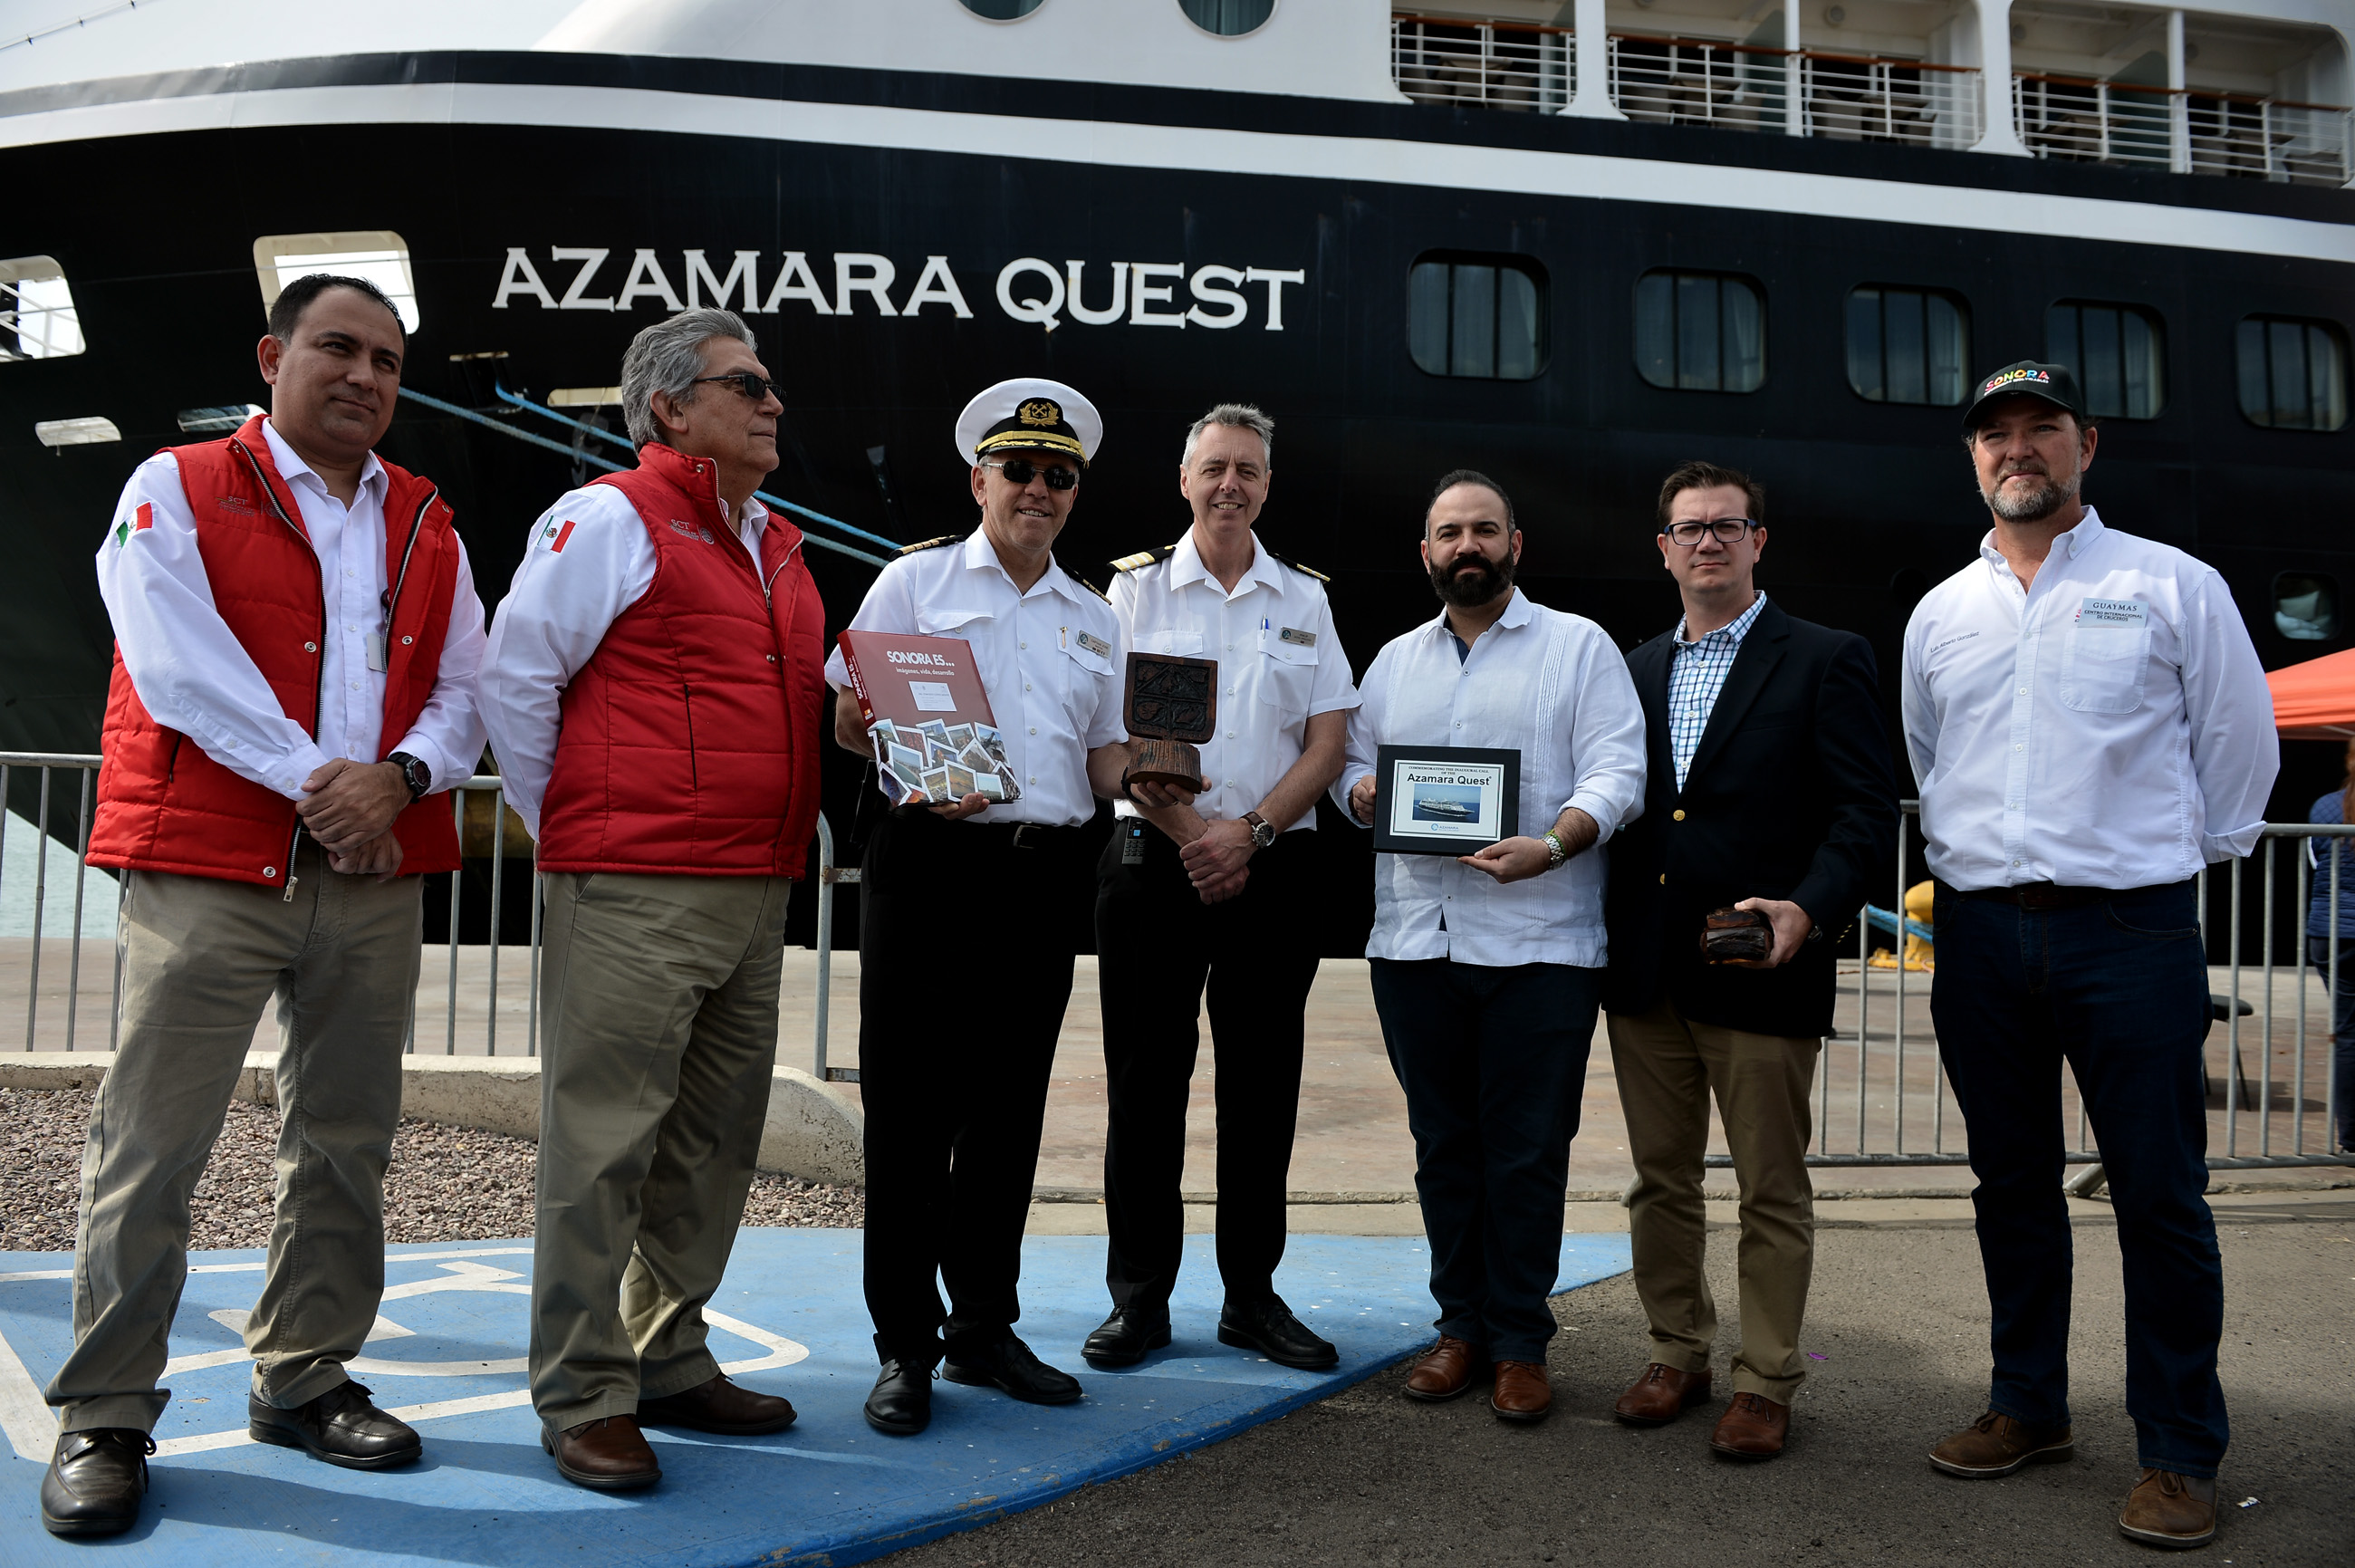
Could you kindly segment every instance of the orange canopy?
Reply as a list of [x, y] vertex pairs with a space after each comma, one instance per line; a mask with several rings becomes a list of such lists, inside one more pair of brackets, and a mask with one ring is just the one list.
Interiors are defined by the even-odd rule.
[[2355, 648], [2275, 670], [2268, 675], [2278, 732], [2283, 739], [2332, 740], [2355, 737]]

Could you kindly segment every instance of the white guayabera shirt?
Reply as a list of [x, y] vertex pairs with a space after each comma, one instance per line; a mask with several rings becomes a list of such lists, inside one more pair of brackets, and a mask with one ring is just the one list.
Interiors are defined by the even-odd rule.
[[1603, 907], [1608, 838], [1642, 812], [1646, 777], [1646, 720], [1624, 657], [1600, 626], [1582, 617], [1537, 606], [1517, 589], [1504, 615], [1461, 658], [1444, 613], [1388, 643], [1367, 671], [1348, 731], [1348, 761], [1331, 793], [1345, 813], [1354, 784], [1372, 773], [1380, 744], [1508, 749], [1520, 752], [1518, 835], [1541, 836], [1572, 805], [1595, 820], [1602, 840], [1558, 869], [1518, 882], [1503, 884], [1450, 857], [1386, 854], [1376, 856], [1376, 915], [1367, 956], [1413, 961], [1441, 958], [1494, 967], [1542, 962], [1600, 968], [1607, 961]]
[[2247, 855], [2254, 847], [2279, 758], [2270, 692], [2242, 617], [2220, 573], [2179, 549], [2106, 528], [2090, 507], [2078, 526], [2060, 535], [2026, 591], [1987, 536], [1976, 561], [1934, 588], [1913, 610], [1903, 645], [1903, 712], [1906, 741], [1920, 790], [1929, 869], [1959, 891], [2037, 883], [2120, 890], [2184, 881], [2208, 863]]

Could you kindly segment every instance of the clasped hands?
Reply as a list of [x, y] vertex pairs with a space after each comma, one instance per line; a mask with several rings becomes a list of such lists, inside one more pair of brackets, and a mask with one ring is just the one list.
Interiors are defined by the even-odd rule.
[[[1205, 821], [1191, 806], [1195, 793], [1148, 782], [1132, 782], [1128, 794], [1155, 825], [1179, 845], [1180, 860], [1202, 902], [1211, 905], [1233, 898], [1248, 885], [1248, 861], [1256, 851], [1249, 826], [1239, 820]], [[1200, 781], [1204, 792], [1210, 788], [1209, 779]]]
[[402, 768], [396, 763], [363, 763], [338, 757], [320, 766], [303, 782], [306, 796], [296, 804], [299, 817], [326, 854], [330, 869], [347, 875], [373, 875], [381, 882], [399, 873], [404, 853], [391, 825], [411, 800]]

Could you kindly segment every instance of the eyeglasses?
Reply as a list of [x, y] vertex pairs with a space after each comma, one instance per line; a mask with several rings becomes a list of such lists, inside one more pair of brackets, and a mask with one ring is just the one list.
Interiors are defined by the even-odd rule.
[[1749, 531], [1763, 526], [1753, 518], [1719, 518], [1709, 522], [1681, 521], [1669, 524], [1661, 531], [1676, 544], [1687, 548], [1698, 547], [1706, 533], [1722, 543], [1732, 544], [1741, 541]]
[[726, 383], [733, 386], [750, 400], [757, 403], [775, 393], [782, 402], [782, 393], [776, 384], [755, 373], [750, 372], [739, 372], [695, 379], [690, 384]]
[[999, 469], [1007, 483], [1025, 487], [1035, 478], [1041, 478], [1050, 490], [1062, 491], [1074, 488], [1081, 478], [1076, 469], [1037, 464], [1028, 460], [1017, 458], [993, 462], [981, 462], [978, 466]]

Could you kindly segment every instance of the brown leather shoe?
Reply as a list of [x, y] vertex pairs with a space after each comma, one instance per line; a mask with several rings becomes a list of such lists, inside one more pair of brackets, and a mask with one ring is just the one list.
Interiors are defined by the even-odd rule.
[[1541, 1364], [1503, 1360], [1494, 1364], [1494, 1384], [1489, 1407], [1500, 1420], [1531, 1424], [1542, 1421], [1551, 1413], [1552, 1396], [1546, 1368]]
[[1697, 1372], [1683, 1372], [1661, 1363], [1652, 1362], [1613, 1405], [1614, 1417], [1627, 1424], [1648, 1427], [1663, 1425], [1678, 1417], [1685, 1410], [1710, 1399], [1712, 1372], [1706, 1368]]
[[1752, 1392], [1736, 1392], [1716, 1426], [1710, 1445], [1721, 1456], [1753, 1461], [1776, 1456], [1783, 1451], [1788, 1432], [1790, 1406]]
[[2032, 1426], [1991, 1410], [1966, 1428], [1949, 1436], [1929, 1452], [1930, 1462], [1940, 1471], [1966, 1478], [1994, 1478], [2010, 1475], [2027, 1465], [2062, 1462], [2073, 1456], [2073, 1445], [2071, 1428], [2065, 1424], [2049, 1427]]
[[558, 1433], [543, 1425], [542, 1447], [554, 1457], [559, 1472], [576, 1484], [597, 1490], [628, 1490], [652, 1486], [661, 1478], [660, 1466], [633, 1416], [618, 1415], [581, 1424]]
[[2128, 1539], [2169, 1549], [2190, 1549], [2207, 1545], [2216, 1533], [2216, 1480], [2145, 1467], [2117, 1522], [2121, 1533]]
[[1408, 1397], [1427, 1402], [1443, 1402], [1456, 1398], [1470, 1389], [1478, 1360], [1468, 1342], [1443, 1335], [1433, 1349], [1418, 1360], [1411, 1371], [1403, 1391]]
[[790, 1403], [782, 1397], [764, 1394], [735, 1385], [722, 1373], [687, 1390], [654, 1399], [642, 1399], [636, 1413], [640, 1425], [677, 1426], [716, 1435], [751, 1435], [778, 1432], [793, 1424], [797, 1415]]

